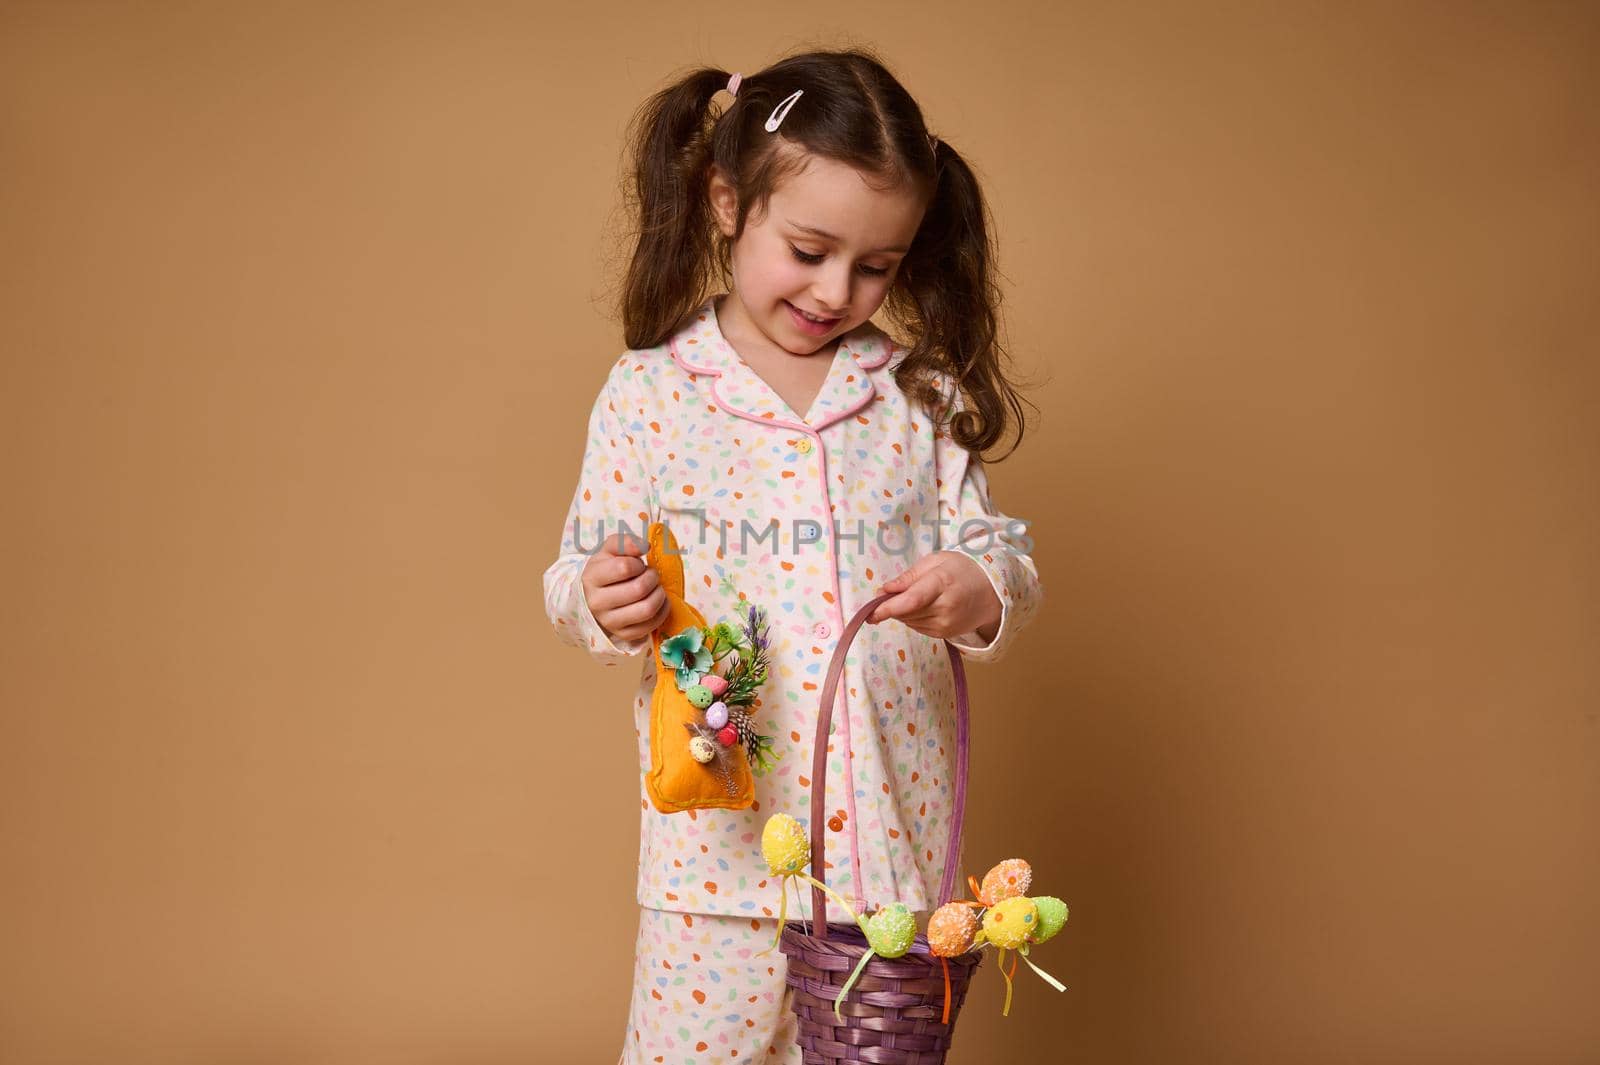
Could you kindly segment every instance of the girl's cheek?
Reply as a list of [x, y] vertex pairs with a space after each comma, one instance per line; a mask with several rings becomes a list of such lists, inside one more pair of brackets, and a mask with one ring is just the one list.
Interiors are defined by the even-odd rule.
[[790, 262], [783, 265], [780, 269], [783, 284], [785, 288], [802, 288], [810, 282], [811, 274], [805, 267], [789, 257]]
[[873, 277], [868, 279], [867, 283], [863, 288], [863, 293], [873, 309], [873, 313], [886, 297], [890, 290], [893, 277], [891, 275], [883, 278]]

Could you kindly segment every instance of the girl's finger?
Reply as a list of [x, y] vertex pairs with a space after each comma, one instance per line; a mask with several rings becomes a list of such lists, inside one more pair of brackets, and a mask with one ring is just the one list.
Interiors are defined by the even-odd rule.
[[920, 579], [927, 573], [942, 564], [938, 552], [920, 557], [912, 566], [882, 585], [880, 590], [897, 592], [905, 590]]
[[649, 569], [643, 559], [633, 556], [601, 553], [593, 556], [585, 566], [583, 573], [583, 582], [592, 589], [597, 590], [630, 580]]
[[868, 623], [875, 624], [889, 618], [902, 618], [907, 615], [918, 614], [925, 610], [939, 596], [940, 586], [939, 581], [929, 578], [922, 578], [913, 583], [910, 587], [879, 604], [868, 618]]
[[646, 627], [649, 622], [660, 615], [667, 602], [665, 590], [657, 587], [642, 599], [616, 607], [608, 615], [607, 619], [615, 631], [627, 631], [632, 639], [653, 631], [654, 625]]
[[953, 631], [951, 620], [943, 611], [935, 609], [898, 617], [897, 620], [918, 632], [937, 638]]

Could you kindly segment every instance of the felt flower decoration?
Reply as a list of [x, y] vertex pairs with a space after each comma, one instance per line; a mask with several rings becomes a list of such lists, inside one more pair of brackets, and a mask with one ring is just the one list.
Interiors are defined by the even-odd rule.
[[690, 626], [660, 642], [658, 675], [663, 683], [668, 669], [689, 707], [698, 712], [683, 722], [690, 757], [716, 776], [726, 793], [737, 800], [743, 794], [745, 774], [762, 775], [769, 771], [778, 756], [774, 748], [775, 737], [759, 732], [756, 717], [759, 692], [768, 676], [771, 648], [765, 610], [752, 604], [737, 624], [725, 621], [712, 625]]
[[689, 627], [679, 634], [662, 641], [660, 655], [662, 662], [675, 670], [677, 684], [680, 690], [685, 690], [694, 685], [713, 667], [713, 657], [711, 650], [704, 645], [704, 631], [698, 627]]
[[739, 631], [736, 627], [723, 622], [719, 622], [710, 628], [710, 641], [711, 649], [715, 652], [732, 647], [737, 647], [739, 643]]

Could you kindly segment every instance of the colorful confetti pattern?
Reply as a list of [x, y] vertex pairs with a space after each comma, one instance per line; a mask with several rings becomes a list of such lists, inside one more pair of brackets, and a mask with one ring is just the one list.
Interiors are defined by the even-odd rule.
[[[718, 298], [709, 301], [684, 329], [659, 348], [626, 352], [612, 367], [590, 414], [580, 478], [562, 532], [559, 556], [544, 574], [545, 605], [558, 638], [609, 666], [630, 665], [640, 674], [633, 705], [640, 783], [637, 901], [645, 910], [757, 920], [775, 919], [774, 900], [759, 842], [767, 814], [788, 811], [805, 825], [809, 818], [813, 735], [824, 674], [846, 620], [887, 581], [933, 550], [963, 550], [981, 566], [1003, 604], [996, 639], [982, 645], [974, 632], [952, 641], [972, 663], [998, 660], [1036, 612], [1044, 595], [1024, 528], [990, 503], [984, 467], [899, 391], [890, 374], [905, 352], [870, 321], [839, 340], [821, 390], [803, 419], [737, 355], [716, 325]], [[756, 707], [758, 731], [775, 736], [776, 766], [758, 780], [752, 808], [660, 814], [646, 798], [649, 702], [655, 675], [647, 640], [619, 645], [598, 626], [585, 601], [579, 577], [590, 551], [622, 522], [640, 536], [656, 519], [668, 523], [683, 550], [687, 595], [709, 622], [735, 619], [755, 602], [769, 610], [773, 669]], [[863, 627], [851, 645], [835, 712], [827, 766], [828, 858], [824, 879], [861, 911], [899, 902], [916, 912], [932, 909], [944, 866], [955, 745], [953, 683], [942, 643], [893, 621]]]

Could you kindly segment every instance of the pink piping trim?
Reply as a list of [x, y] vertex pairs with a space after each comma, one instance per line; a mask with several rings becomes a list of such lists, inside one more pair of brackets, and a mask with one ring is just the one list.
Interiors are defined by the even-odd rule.
[[[669, 344], [672, 359], [689, 372], [710, 376], [710, 390], [714, 399], [721, 408], [758, 425], [773, 425], [804, 433], [815, 440], [822, 469], [822, 499], [828, 519], [829, 549], [836, 557], [837, 549], [833, 536], [831, 498], [829, 492], [826, 450], [822, 444], [820, 430], [864, 408], [877, 397], [876, 385], [868, 378], [868, 390], [861, 402], [816, 427], [774, 418], [764, 418], [726, 403], [715, 387], [723, 372], [715, 368], [693, 366], [680, 356], [675, 341]], [[855, 796], [852, 735], [847, 685], [841, 685], [837, 697], [843, 704], [843, 738], [845, 749], [846, 809], [851, 825], [851, 857], [857, 891], [852, 901], [861, 909], [866, 903], [859, 853], [859, 832]], [[836, 560], [831, 570], [835, 610], [843, 617], [842, 593]], [[892, 345], [883, 358], [870, 366], [855, 359], [862, 369], [880, 368], [892, 355]]]
[[[814, 439], [821, 466], [822, 501], [829, 534], [829, 553], [834, 556], [830, 569], [835, 611], [843, 618], [842, 591], [838, 576], [837, 547], [833, 537], [831, 496], [829, 492], [826, 450], [818, 430], [806, 425], [775, 418], [764, 418], [730, 405], [724, 401], [716, 387], [718, 375], [709, 382], [712, 396], [722, 408], [757, 424], [777, 426], [800, 432]], [[851, 823], [850, 846], [852, 866], [855, 872], [856, 891], [853, 900], [859, 909], [865, 906], [864, 886], [859, 855], [859, 823], [857, 816], [853, 768], [852, 728], [847, 685], [841, 685], [837, 697], [842, 705], [843, 734], [847, 815]], [[831, 424], [862, 408], [876, 396], [875, 386], [868, 380], [869, 391], [864, 401], [827, 423]]]
[[[814, 439], [821, 466], [822, 498], [824, 512], [829, 524], [829, 553], [834, 556], [830, 568], [835, 610], [843, 618], [842, 591], [838, 576], [837, 547], [832, 534], [832, 507], [828, 484], [826, 449], [817, 430], [809, 426], [775, 418], [762, 418], [726, 404], [718, 392], [715, 377], [710, 384], [712, 395], [723, 408], [758, 424], [772, 425], [800, 432]], [[843, 706], [843, 735], [846, 784], [846, 811], [852, 827], [850, 834], [852, 865], [854, 869], [857, 893], [864, 893], [859, 855], [859, 822], [857, 818], [853, 769], [852, 726], [846, 685], [841, 685], [837, 696]], [[841, 415], [846, 416], [870, 402], [876, 392], [869, 380], [870, 391], [867, 400]], [[864, 894], [853, 900], [861, 907], [866, 902]]]

